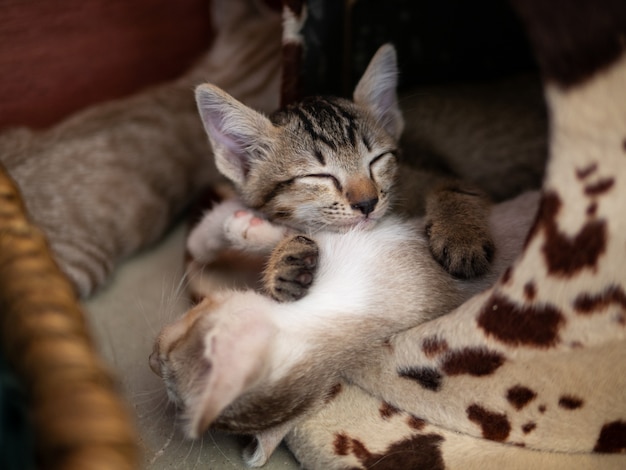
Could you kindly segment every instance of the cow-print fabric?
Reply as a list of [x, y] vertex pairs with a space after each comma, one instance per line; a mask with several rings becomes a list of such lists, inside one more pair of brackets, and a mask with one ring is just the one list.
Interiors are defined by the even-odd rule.
[[305, 468], [441, 469], [536, 468], [562, 469], [626, 468], [626, 183], [626, 4], [620, 0], [576, 2], [575, 6], [565, 1], [517, 0], [512, 3], [524, 23], [542, 71], [551, 118], [550, 158], [539, 213], [526, 241], [523, 254], [492, 289], [467, 302], [451, 314], [406, 331], [378, 347], [378, 364], [365, 370], [346, 369], [345, 380], [328, 391], [326, 408], [300, 423], [287, 437], [287, 443]]

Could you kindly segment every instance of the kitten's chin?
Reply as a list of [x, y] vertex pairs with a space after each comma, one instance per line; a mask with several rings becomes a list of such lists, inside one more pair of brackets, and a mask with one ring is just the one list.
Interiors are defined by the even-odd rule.
[[327, 229], [332, 230], [338, 232], [343, 232], [351, 230], [371, 230], [379, 222], [379, 218], [366, 217], [362, 217], [355, 220], [348, 221], [340, 223], [337, 223], [331, 226], [327, 226]]
[[379, 219], [368, 218], [364, 218], [366, 219], [363, 219], [354, 226], [356, 229], [363, 230], [369, 230], [373, 228], [378, 222]]
[[319, 231], [338, 232], [344, 232], [355, 229], [358, 230], [370, 230], [380, 221], [381, 217], [380, 215], [371, 216], [371, 214], [368, 216], [355, 217], [347, 219], [329, 221], [312, 219], [310, 220], [301, 220], [287, 225], [297, 231], [307, 230], [315, 233]]
[[167, 396], [169, 400], [176, 408], [180, 410], [184, 409], [184, 403], [175, 390], [173, 386], [168, 383], [166, 383], [166, 390]]

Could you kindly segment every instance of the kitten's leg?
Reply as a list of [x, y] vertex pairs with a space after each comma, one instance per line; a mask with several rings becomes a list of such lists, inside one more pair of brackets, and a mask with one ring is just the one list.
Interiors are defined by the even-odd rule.
[[302, 235], [296, 235], [283, 239], [273, 251], [264, 274], [264, 281], [265, 289], [272, 298], [281, 302], [294, 301], [304, 297], [313, 281], [319, 256], [319, 252], [317, 244], [309, 238]]
[[494, 255], [494, 243], [490, 232], [488, 219], [489, 215], [490, 205], [487, 197], [478, 189], [458, 181], [447, 181], [438, 185], [428, 193], [426, 203], [426, 233], [428, 237], [430, 249], [435, 259], [451, 274], [460, 278], [468, 278], [481, 275], [488, 271]]
[[237, 200], [227, 200], [217, 205], [210, 211], [206, 213], [201, 221], [191, 232], [188, 238], [187, 247], [193, 259], [201, 263], [207, 263], [213, 261], [222, 250], [233, 249], [259, 254], [269, 254], [275, 245], [289, 233], [289, 229], [273, 224], [249, 211]]

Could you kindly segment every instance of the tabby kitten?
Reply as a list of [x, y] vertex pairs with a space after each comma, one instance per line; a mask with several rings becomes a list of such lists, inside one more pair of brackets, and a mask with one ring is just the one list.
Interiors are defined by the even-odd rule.
[[[399, 172], [398, 143], [404, 124], [396, 95], [397, 71], [395, 48], [385, 44], [375, 54], [353, 93], [353, 101], [336, 97], [312, 97], [278, 111], [267, 117], [245, 106], [214, 85], [207, 84], [197, 87], [196, 96], [201, 118], [214, 150], [216, 166], [236, 187], [243, 204], [262, 214], [270, 220], [300, 231], [313, 233], [323, 230], [337, 231], [357, 226], [370, 228], [388, 212], [391, 206], [415, 206], [413, 199], [426, 199], [427, 232], [430, 238], [430, 247], [437, 260], [451, 273], [460, 277], [470, 277], [487, 272], [494, 248], [487, 228], [488, 203], [479, 190], [451, 181], [435, 187], [430, 181], [430, 194], [403, 195], [404, 199], [392, 199], [398, 176], [410, 179], [415, 177], [415, 171], [402, 165]], [[198, 260], [206, 249], [202, 244], [214, 242], [202, 232], [203, 223], [191, 234], [188, 245], [192, 255]]]
[[175, 322], [164, 327], [156, 340], [150, 362], [152, 370], [163, 378], [170, 399], [181, 408], [185, 421], [185, 432], [191, 438], [197, 437], [211, 425], [218, 429], [256, 435], [258, 445], [246, 457], [250, 465], [262, 465], [282, 439], [306, 414], [322, 407], [347, 365], [368, 368], [371, 345], [385, 341], [393, 334], [448, 312], [495, 280], [519, 253], [536, 209], [537, 194], [526, 194], [512, 201], [499, 204], [492, 209], [490, 224], [497, 248], [491, 270], [485, 276], [461, 281], [447, 274], [431, 256], [420, 219], [404, 220], [391, 214], [369, 229], [353, 228], [342, 233], [323, 230], [311, 236], [296, 234], [285, 237], [285, 227], [258, 218], [238, 202], [228, 200], [211, 212], [213, 230], [223, 230], [221, 236], [239, 249], [268, 251], [278, 244], [271, 258], [288, 278], [295, 279], [289, 268], [307, 267], [316, 269], [315, 280], [309, 287], [306, 295], [294, 302], [279, 302], [253, 290], [218, 289], [206, 292], [203, 300]]
[[[209, 212], [191, 234], [187, 244], [193, 258], [201, 262], [211, 261], [226, 248], [271, 255], [264, 279], [269, 297], [253, 290], [213, 289], [205, 292], [205, 299], [159, 333], [149, 365], [163, 379], [170, 399], [183, 410], [187, 436], [198, 437], [209, 425], [234, 432], [256, 435], [258, 444], [247, 456], [248, 463], [261, 466], [285, 435], [305, 416], [321, 407], [347, 364], [368, 364], [369, 345], [386, 340], [395, 333], [445, 313], [490, 284], [519, 252], [536, 207], [536, 194], [495, 206], [488, 224], [480, 225], [488, 217], [482, 197], [455, 184], [438, 191], [448, 206], [429, 200], [432, 219], [404, 219], [388, 213], [397, 170], [397, 142], [403, 126], [395, 94], [395, 52], [387, 45], [377, 53], [354, 92], [354, 102], [337, 98], [312, 98], [266, 118], [236, 101], [218, 88], [207, 84], [196, 90], [200, 111], [215, 153], [217, 168], [236, 184], [241, 200], [227, 200]], [[434, 221], [446, 226], [449, 212], [492, 233], [496, 244], [492, 268], [483, 276], [461, 281], [443, 270], [431, 255]], [[278, 224], [257, 216], [261, 212]]]

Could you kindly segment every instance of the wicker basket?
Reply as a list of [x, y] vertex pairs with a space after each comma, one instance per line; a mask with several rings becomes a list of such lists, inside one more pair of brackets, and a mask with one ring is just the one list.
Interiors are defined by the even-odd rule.
[[0, 309], [2, 353], [24, 388], [33, 423], [35, 446], [35, 460], [38, 468], [89, 469], [110, 469], [120, 470], [137, 468], [139, 459], [138, 440], [130, 415], [117, 390], [114, 379], [96, 353], [86, 325], [85, 319], [71, 285], [54, 262], [43, 233], [29, 221], [17, 187], [4, 170], [0, 167]]

